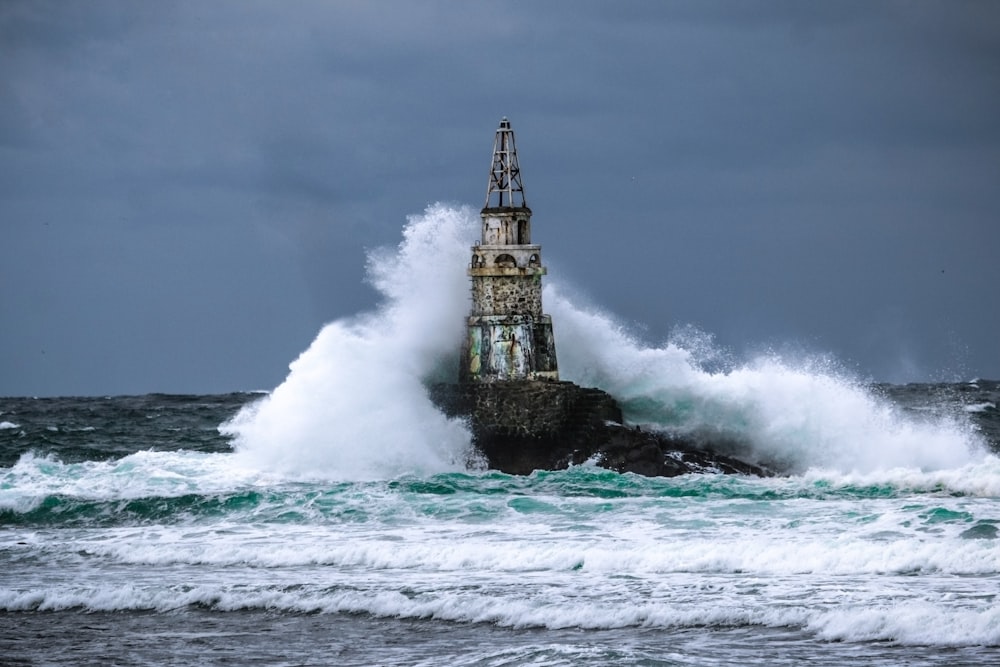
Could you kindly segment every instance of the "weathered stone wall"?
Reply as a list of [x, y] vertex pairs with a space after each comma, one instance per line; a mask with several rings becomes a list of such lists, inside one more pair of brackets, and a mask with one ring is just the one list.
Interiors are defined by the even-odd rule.
[[510, 315], [506, 316], [488, 315], [478, 316], [469, 316], [467, 332], [460, 369], [460, 381], [465, 382], [482, 382], [541, 379], [558, 380], [558, 367], [551, 318], [545, 315], [536, 318], [523, 315]]
[[622, 417], [620, 408], [611, 396], [600, 390], [582, 388], [570, 382], [534, 382], [520, 381], [476, 386], [467, 391], [473, 409], [472, 414], [478, 426], [496, 433], [535, 437], [559, 433], [596, 419], [600, 421], [610, 420], [620, 422]]
[[537, 317], [542, 315], [541, 279], [539, 275], [513, 276], [475, 276], [472, 281], [473, 315], [511, 315], [516, 314], [531, 315]]
[[469, 417], [477, 446], [486, 457], [492, 468], [515, 474], [527, 474], [536, 469], [553, 469], [579, 463], [596, 449], [590, 443], [594, 429], [603, 427], [606, 422], [620, 422], [622, 417], [620, 408], [611, 396], [600, 390], [583, 388], [569, 382], [535, 381], [514, 381], [482, 384], [438, 385], [432, 388], [431, 397], [448, 415]]
[[480, 384], [440, 384], [429, 388], [432, 400], [449, 416], [461, 416], [469, 419], [477, 449], [484, 455], [490, 468], [513, 474], [529, 474], [535, 470], [554, 470], [590, 461], [612, 470], [654, 476], [671, 476], [695, 472], [733, 473], [763, 475], [770, 474], [765, 469], [713, 450], [708, 444], [623, 426], [621, 409], [613, 397], [598, 389], [581, 387], [569, 382], [515, 381]]
[[485, 244], [512, 245], [523, 245], [530, 244], [531, 219], [531, 210], [526, 207], [494, 207], [481, 210], [482, 228], [481, 240]]
[[541, 247], [537, 245], [519, 245], [515, 246], [499, 245], [486, 245], [480, 244], [472, 247], [472, 255], [470, 263], [470, 275], [509, 275], [505, 272], [475, 271], [479, 269], [512, 268], [521, 268], [542, 269], [541, 262]]

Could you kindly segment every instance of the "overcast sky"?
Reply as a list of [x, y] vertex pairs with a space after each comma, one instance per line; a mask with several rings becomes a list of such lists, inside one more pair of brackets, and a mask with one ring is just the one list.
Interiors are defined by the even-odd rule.
[[372, 308], [377, 296], [364, 282], [365, 249], [398, 242], [405, 219], [436, 201], [482, 206], [496, 121], [505, 114], [513, 122], [533, 225], [550, 271], [657, 343], [677, 325], [694, 324], [739, 356], [775, 348], [830, 353], [861, 377], [896, 381], [1000, 378], [1000, 10], [998, 2], [713, 2], [233, 1], [1, 1], [0, 18], [0, 396], [230, 391], [274, 388], [325, 322]]

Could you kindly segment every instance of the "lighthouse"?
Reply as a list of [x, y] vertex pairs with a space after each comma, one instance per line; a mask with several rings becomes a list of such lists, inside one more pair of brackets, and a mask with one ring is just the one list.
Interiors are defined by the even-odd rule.
[[654, 476], [671, 476], [708, 470], [759, 475], [770, 474], [758, 466], [707, 450], [704, 441], [627, 427], [620, 404], [604, 390], [559, 380], [551, 317], [543, 313], [541, 281], [546, 272], [541, 260], [541, 247], [531, 242], [531, 211], [526, 202], [511, 123], [503, 117], [496, 132], [485, 205], [481, 211], [481, 239], [472, 249], [469, 271], [472, 301], [462, 352], [458, 383], [432, 383], [427, 387], [429, 396], [445, 415], [468, 420], [474, 447], [491, 468], [510, 474], [529, 474], [536, 470], [556, 470], [590, 461], [608, 469]]
[[511, 122], [504, 116], [496, 131], [491, 168], [484, 207], [481, 212], [481, 240], [473, 248], [468, 273], [471, 278], [472, 306], [467, 322], [467, 334], [460, 367], [461, 382], [484, 383], [519, 380], [559, 380], [551, 316], [542, 313], [542, 282], [546, 270], [541, 261], [541, 246], [531, 243], [531, 210], [526, 203]]

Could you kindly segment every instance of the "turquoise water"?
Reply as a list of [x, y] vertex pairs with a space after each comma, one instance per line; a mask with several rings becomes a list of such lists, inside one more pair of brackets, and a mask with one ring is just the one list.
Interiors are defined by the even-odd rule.
[[698, 338], [643, 344], [606, 313], [573, 303], [551, 279], [542, 297], [554, 321], [562, 379], [605, 389], [621, 402], [630, 424], [727, 445], [738, 457], [782, 470], [776, 478], [694, 475], [666, 479], [619, 475], [591, 465], [515, 478], [481, 469], [466, 424], [443, 415], [427, 396], [426, 383], [454, 379], [467, 302], [466, 262], [477, 222], [474, 212], [436, 206], [410, 220], [399, 248], [372, 253], [369, 278], [385, 299], [375, 311], [330, 323], [295, 361], [282, 385], [262, 394], [88, 398], [0, 398], [0, 663], [43, 665], [563, 665], [840, 664], [979, 665], [1000, 663], [1000, 459], [1000, 384], [984, 381], [898, 387], [868, 385], [827, 360], [764, 357], [735, 362]]
[[[457, 471], [362, 480], [307, 480], [247, 466], [225, 437], [202, 426], [223, 422], [254, 396], [150, 397], [110, 399], [0, 399], [3, 418], [19, 426], [0, 431], [9, 466], [0, 469], [0, 617], [0, 650], [30, 665], [116, 661], [134, 664], [226, 664], [226, 660], [297, 664], [704, 664], [754, 664], [766, 649], [768, 665], [849, 659], [868, 664], [983, 664], [1000, 655], [1000, 548], [1000, 460], [985, 451], [961, 467], [932, 470], [905, 468], [864, 472], [820, 470], [773, 478], [695, 474], [671, 479], [621, 475], [592, 466], [514, 477], [490, 471]], [[115, 411], [139, 448], [124, 457], [107, 428], [58, 427], [60, 415], [92, 414], [94, 423], [114, 424]], [[181, 434], [172, 450], [160, 436]], [[32, 433], [47, 433], [45, 444], [31, 441]], [[108, 439], [107, 455], [95, 455]]]

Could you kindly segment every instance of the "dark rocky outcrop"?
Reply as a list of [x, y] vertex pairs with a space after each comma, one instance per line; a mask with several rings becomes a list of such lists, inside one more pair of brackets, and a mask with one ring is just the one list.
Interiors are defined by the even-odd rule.
[[764, 468], [710, 450], [689, 441], [624, 425], [620, 406], [610, 395], [599, 389], [581, 387], [570, 382], [536, 381], [513, 381], [485, 383], [440, 384], [430, 387], [431, 398], [447, 415], [468, 417], [474, 436], [474, 444], [485, 457], [490, 468], [513, 474], [527, 474], [540, 469], [560, 469], [592, 459], [600, 466], [620, 472], [630, 472], [650, 476], [674, 476], [691, 472], [738, 473], [760, 475], [770, 474]]

